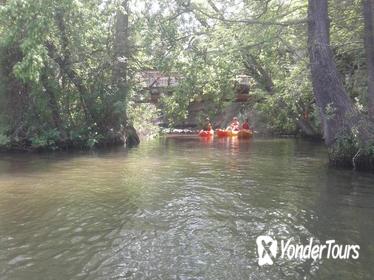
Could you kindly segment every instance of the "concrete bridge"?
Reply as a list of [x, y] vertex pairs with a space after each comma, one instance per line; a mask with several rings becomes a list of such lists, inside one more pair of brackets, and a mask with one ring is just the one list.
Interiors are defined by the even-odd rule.
[[[138, 102], [144, 102], [157, 104], [162, 94], [168, 95], [172, 95], [175, 87], [179, 84], [179, 82], [182, 78], [176, 73], [172, 73], [169, 75], [165, 75], [158, 71], [154, 70], [148, 70], [141, 73], [138, 78], [138, 82], [143, 86], [142, 93]], [[249, 99], [250, 81], [249, 76], [243, 75], [237, 75], [235, 88], [236, 94], [234, 99], [226, 99], [225, 101], [241, 102], [245, 102]]]
[[[138, 78], [139, 83], [142, 85], [142, 94], [138, 96], [138, 100], [135, 102], [142, 103], [151, 103], [160, 106], [160, 99], [162, 95], [171, 96], [179, 82], [182, 78], [176, 72], [169, 75], [165, 75], [158, 71], [154, 70], [149, 70], [141, 73]], [[224, 111], [218, 115], [212, 120], [215, 126], [224, 126], [239, 112], [242, 105], [250, 100], [250, 78], [245, 75], [236, 75], [235, 92], [234, 97], [227, 98], [223, 100], [227, 105]], [[191, 103], [189, 107], [189, 117], [182, 123], [176, 125], [177, 127], [184, 128], [193, 128], [198, 126], [203, 113], [211, 104], [210, 100], [205, 100], [202, 98]], [[160, 121], [166, 125], [167, 125], [166, 120]]]

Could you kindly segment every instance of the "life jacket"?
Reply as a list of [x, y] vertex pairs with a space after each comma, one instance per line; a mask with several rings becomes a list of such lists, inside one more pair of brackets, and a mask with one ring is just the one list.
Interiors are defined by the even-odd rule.
[[230, 126], [231, 126], [231, 129], [235, 131], [238, 130], [240, 130], [240, 123], [237, 121], [233, 121]]
[[242, 128], [243, 129], [249, 130], [250, 128], [249, 124], [250, 123], [247, 122], [243, 123]]

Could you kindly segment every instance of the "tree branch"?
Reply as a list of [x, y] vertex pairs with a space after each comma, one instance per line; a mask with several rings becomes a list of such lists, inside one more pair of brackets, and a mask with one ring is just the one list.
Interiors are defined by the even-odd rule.
[[304, 24], [308, 22], [307, 18], [296, 19], [281, 21], [268, 21], [253, 19], [236, 19], [236, 20], [224, 18], [223, 15], [218, 16], [206, 12], [199, 8], [195, 8], [197, 11], [210, 18], [211, 19], [215, 19], [223, 22], [230, 23], [242, 23], [254, 25], [258, 25], [277, 26], [288, 26], [295, 25]]

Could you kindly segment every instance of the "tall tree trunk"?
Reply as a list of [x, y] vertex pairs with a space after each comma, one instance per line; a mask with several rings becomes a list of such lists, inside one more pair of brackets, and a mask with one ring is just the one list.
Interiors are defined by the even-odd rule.
[[116, 15], [115, 32], [114, 45], [114, 49], [115, 59], [113, 67], [113, 82], [117, 85], [118, 89], [118, 94], [119, 98], [123, 100], [126, 99], [127, 95], [128, 88], [127, 79], [128, 61], [129, 57], [129, 38], [128, 27], [129, 23], [128, 14], [128, 0], [124, 0], [121, 4], [121, 9], [118, 10]]
[[351, 101], [344, 88], [339, 76], [330, 46], [329, 35], [329, 28], [328, 7], [327, 0], [308, 0], [308, 48], [311, 67], [312, 81], [314, 94], [319, 111], [323, 127], [323, 132], [325, 143], [329, 146], [333, 145], [339, 131], [346, 128], [350, 129], [354, 124], [357, 114]]
[[366, 55], [367, 59], [368, 77], [368, 109], [370, 118], [374, 120], [374, 0], [363, 0], [363, 12], [365, 25], [364, 34], [364, 39]]
[[124, 127], [123, 131], [126, 145], [131, 146], [138, 145], [140, 141], [135, 129], [128, 121], [126, 109], [128, 90], [127, 74], [128, 70], [128, 62], [130, 54], [129, 47], [129, 19], [128, 15], [129, 11], [128, 4], [128, 0], [123, 0], [121, 4], [121, 9], [118, 9], [116, 16], [114, 47], [114, 52], [115, 58], [113, 68], [113, 81], [116, 86], [117, 84], [117, 100], [121, 102], [124, 107], [119, 116], [116, 116], [119, 120], [120, 127]]

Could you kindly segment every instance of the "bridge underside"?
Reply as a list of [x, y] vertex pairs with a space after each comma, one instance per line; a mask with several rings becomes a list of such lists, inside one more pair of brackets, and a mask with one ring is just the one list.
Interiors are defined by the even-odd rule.
[[[251, 101], [252, 97], [249, 93], [249, 87], [243, 86], [236, 88], [236, 93], [234, 97], [226, 98], [223, 101], [225, 105], [223, 109], [214, 116], [211, 121], [215, 127], [226, 127], [233, 117], [238, 115], [243, 105]], [[177, 128], [188, 128], [195, 129], [201, 126], [201, 124], [208, 114], [208, 112], [216, 111], [214, 107], [214, 103], [208, 100], [198, 99], [190, 104], [188, 110], [189, 112], [186, 120], [178, 122], [174, 125]], [[154, 88], [150, 89], [145, 89], [141, 99], [137, 100], [138, 103], [150, 103], [155, 105], [159, 108], [161, 108], [161, 96], [171, 96], [173, 93], [171, 89], [165, 88]], [[163, 117], [159, 120], [160, 126], [168, 126], [168, 121]]]

